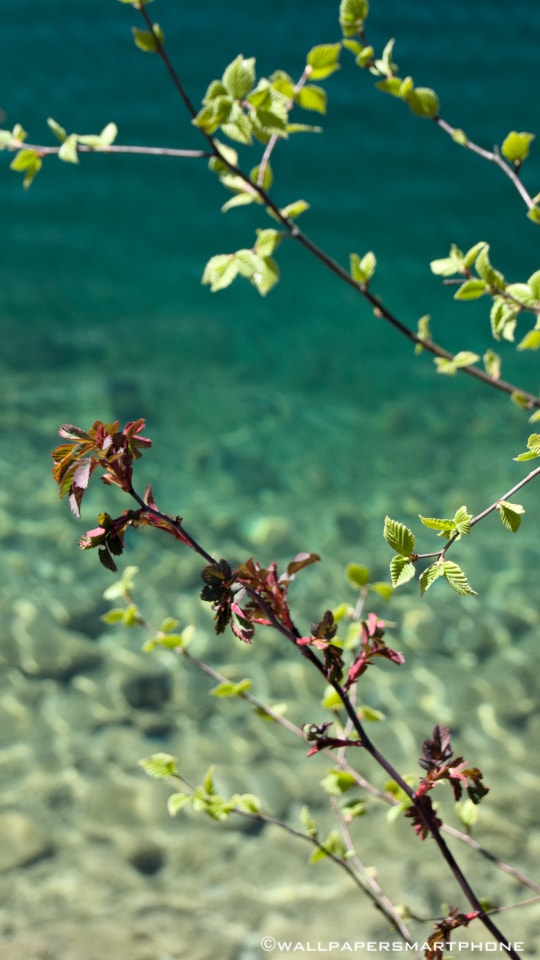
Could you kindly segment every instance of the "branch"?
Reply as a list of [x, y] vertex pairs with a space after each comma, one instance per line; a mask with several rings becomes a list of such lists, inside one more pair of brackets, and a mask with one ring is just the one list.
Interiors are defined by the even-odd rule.
[[[199, 128], [210, 147], [212, 155], [226, 165], [230, 172], [239, 177], [254, 191], [285, 229], [290, 237], [302, 246], [331, 272], [362, 296], [374, 309], [375, 315], [383, 319], [412, 343], [437, 357], [451, 361], [455, 356], [430, 338], [424, 338], [406, 325], [382, 304], [379, 298], [370, 292], [366, 283], [360, 283], [354, 280], [347, 270], [331, 257], [300, 229], [292, 218], [284, 215], [281, 210], [261, 184], [261, 177], [255, 184], [244, 171], [225, 157], [215, 139], [203, 129]], [[496, 379], [477, 367], [468, 365], [458, 368], [465, 373], [510, 396], [519, 393], [524, 399], [524, 405], [529, 409], [540, 408], [540, 397], [522, 389], [504, 380]], [[197, 113], [170, 59], [147, 11], [146, 6], [140, 6], [139, 9], [147, 26], [156, 39], [156, 51], [163, 61], [174, 85], [182, 99], [191, 118], [195, 118]], [[499, 157], [499, 166], [504, 169], [507, 165]], [[508, 176], [512, 172], [507, 170]]]
[[[486, 150], [466, 137], [464, 140], [459, 139], [459, 145], [465, 148], [499, 167], [502, 171], [510, 180], [529, 210], [535, 208], [536, 203], [524, 186], [519, 177], [516, 169], [504, 160], [496, 147], [493, 151]], [[436, 124], [456, 142], [455, 135], [460, 132], [440, 117], [434, 117]]]

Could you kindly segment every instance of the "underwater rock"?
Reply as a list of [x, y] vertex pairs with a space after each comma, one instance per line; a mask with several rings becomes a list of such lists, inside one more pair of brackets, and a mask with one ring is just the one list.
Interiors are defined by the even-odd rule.
[[37, 625], [34, 633], [18, 638], [18, 665], [24, 674], [34, 677], [54, 679], [60, 682], [66, 682], [76, 675], [96, 669], [102, 663], [102, 656], [93, 643], [85, 638], [58, 628], [52, 636], [50, 629], [42, 632]]
[[156, 844], [151, 842], [141, 844], [130, 852], [128, 856], [128, 860], [138, 872], [144, 875], [151, 876], [160, 871], [164, 865], [166, 860], [164, 850]]
[[43, 830], [39, 828], [29, 816], [15, 811], [7, 811], [0, 814], [0, 873], [6, 872], [13, 869], [27, 866], [54, 853], [54, 846]]
[[128, 703], [136, 709], [157, 710], [164, 703], [169, 702], [172, 691], [172, 680], [170, 674], [165, 672], [154, 672], [150, 673], [136, 673], [124, 679], [121, 685], [122, 691]]

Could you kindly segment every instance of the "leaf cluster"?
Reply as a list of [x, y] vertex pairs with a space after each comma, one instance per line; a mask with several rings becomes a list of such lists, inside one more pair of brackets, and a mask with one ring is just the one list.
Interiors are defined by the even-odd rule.
[[[465, 254], [453, 243], [447, 257], [433, 260], [430, 265], [433, 273], [446, 279], [460, 274], [461, 278], [453, 299], [466, 301], [488, 296], [491, 300], [490, 321], [492, 337], [496, 340], [514, 341], [518, 318], [525, 313], [532, 313], [536, 323], [517, 344], [517, 350], [539, 349], [540, 345], [540, 270], [535, 271], [526, 281], [508, 283], [501, 271], [493, 267], [489, 256], [490, 248], [488, 243], [481, 241], [473, 245]], [[436, 360], [440, 372], [453, 372], [460, 366], [475, 362], [481, 358], [472, 354], [458, 354], [452, 361], [444, 362]], [[484, 364], [488, 373], [497, 379], [500, 374], [500, 361], [494, 370], [494, 357], [492, 353], [484, 355]]]

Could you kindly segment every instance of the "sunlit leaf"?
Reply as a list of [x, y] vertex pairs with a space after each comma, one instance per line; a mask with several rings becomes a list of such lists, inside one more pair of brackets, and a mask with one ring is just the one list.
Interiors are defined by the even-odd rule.
[[400, 555], [409, 556], [413, 553], [415, 544], [415, 538], [411, 530], [403, 524], [386, 516], [383, 535], [388, 545]]
[[522, 505], [509, 502], [501, 499], [498, 503], [498, 507], [501, 520], [504, 526], [512, 532], [516, 533], [521, 523], [521, 518], [525, 511], [524, 507]]

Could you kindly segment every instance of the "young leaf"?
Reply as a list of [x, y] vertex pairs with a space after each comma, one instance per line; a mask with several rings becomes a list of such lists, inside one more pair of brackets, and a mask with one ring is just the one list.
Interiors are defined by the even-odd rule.
[[443, 575], [443, 565], [440, 561], [436, 561], [424, 570], [419, 577], [419, 582], [422, 595], [427, 591], [432, 584], [437, 579]]
[[77, 145], [77, 134], [71, 134], [65, 139], [60, 148], [58, 154], [59, 159], [74, 164], [79, 164], [79, 159]]
[[515, 349], [519, 351], [528, 350], [536, 350], [540, 348], [540, 330], [532, 330], [527, 333], [517, 345]]
[[334, 796], [339, 796], [356, 785], [356, 778], [350, 773], [346, 771], [333, 769], [321, 782], [321, 785], [328, 794]]
[[446, 375], [454, 375], [459, 368], [471, 365], [478, 361], [480, 357], [472, 352], [466, 351], [460, 351], [452, 358], [447, 359], [440, 357], [435, 357], [434, 361], [439, 373]]
[[528, 450], [527, 452], [521, 454], [513, 459], [517, 461], [522, 461], [536, 458], [540, 456], [540, 434], [533, 434], [529, 436], [527, 444]]
[[162, 779], [171, 776], [177, 776], [178, 774], [175, 757], [165, 753], [156, 753], [150, 757], [139, 761], [139, 765], [142, 766], [146, 773], [150, 776], [158, 779]]
[[135, 44], [142, 52], [154, 53], [158, 52], [164, 41], [164, 36], [163, 32], [157, 23], [153, 23], [153, 31], [149, 31], [134, 27], [132, 28], [132, 32]]
[[385, 521], [383, 534], [387, 544], [399, 554], [408, 557], [413, 553], [415, 544], [415, 538], [411, 530], [401, 523], [386, 516]]
[[434, 119], [439, 116], [440, 104], [437, 94], [432, 89], [428, 88], [416, 87], [407, 94], [405, 98], [412, 112], [418, 116]]
[[240, 54], [229, 64], [225, 70], [222, 78], [222, 82], [228, 94], [236, 100], [243, 100], [251, 90], [255, 82], [255, 58], [245, 58]]
[[336, 71], [340, 69], [339, 60], [341, 49], [341, 43], [314, 46], [307, 55], [307, 65], [311, 68], [309, 73], [310, 79], [319, 80], [326, 78]]
[[454, 299], [461, 300], [465, 300], [476, 299], [482, 296], [486, 292], [487, 286], [486, 282], [482, 279], [472, 278], [467, 280], [459, 287], [454, 295]]
[[376, 266], [376, 259], [375, 255], [372, 251], [368, 251], [361, 259], [357, 253], [350, 253], [350, 270], [351, 276], [357, 283], [364, 284], [368, 282], [374, 274]]
[[507, 136], [501, 146], [501, 152], [504, 157], [512, 163], [521, 163], [528, 157], [530, 144], [535, 139], [535, 135], [530, 133], [511, 131]]
[[451, 561], [444, 561], [441, 566], [445, 578], [455, 592], [462, 596], [469, 595], [477, 595], [476, 591], [471, 588], [465, 575], [459, 565]]
[[486, 284], [492, 287], [500, 289], [505, 289], [506, 283], [503, 275], [499, 271], [495, 270], [491, 264], [489, 257], [489, 245], [486, 243], [480, 251], [475, 262], [475, 268], [478, 274]]
[[468, 535], [470, 532], [470, 523], [472, 519], [472, 515], [467, 512], [466, 506], [462, 506], [456, 511], [453, 522], [456, 530], [460, 535]]
[[250, 689], [252, 683], [250, 679], [245, 679], [238, 682], [221, 682], [209, 692], [213, 695], [219, 697], [239, 696], [244, 692]]
[[23, 187], [28, 188], [41, 168], [42, 164], [41, 159], [35, 151], [30, 149], [21, 149], [15, 156], [10, 165], [10, 169], [20, 172], [24, 172]]
[[225, 288], [233, 282], [239, 271], [239, 265], [234, 254], [227, 254], [225, 255], [217, 255], [211, 258], [206, 265], [201, 282], [211, 287], [211, 293]]
[[522, 505], [511, 503], [502, 499], [498, 504], [499, 511], [501, 520], [504, 526], [512, 532], [516, 533], [521, 523], [521, 516], [526, 512]]
[[182, 793], [181, 792], [170, 795], [167, 801], [167, 808], [170, 816], [175, 816], [187, 803], [191, 802], [192, 795], [188, 793]]
[[430, 262], [430, 268], [435, 275], [444, 276], [451, 276], [457, 273], [464, 273], [466, 268], [463, 254], [455, 244], [452, 244], [448, 258], [437, 259]]
[[67, 136], [66, 130], [62, 127], [52, 118], [48, 118], [47, 121], [48, 126], [60, 142], [62, 143], [66, 140]]
[[295, 102], [304, 109], [314, 111], [324, 115], [326, 113], [327, 97], [324, 89], [312, 84], [304, 86], [295, 97]]
[[353, 37], [363, 31], [364, 22], [368, 15], [369, 9], [369, 5], [368, 0], [341, 0], [339, 11], [339, 21], [344, 37]]
[[489, 348], [485, 353], [482, 358], [486, 372], [494, 379], [497, 380], [500, 378], [501, 370], [501, 357]]
[[415, 575], [415, 565], [407, 556], [395, 555], [390, 564], [390, 568], [392, 587], [395, 588], [411, 580]]
[[365, 566], [354, 563], [349, 563], [346, 569], [346, 574], [347, 578], [352, 585], [356, 587], [361, 588], [368, 584], [370, 573], [369, 569]]
[[300, 819], [307, 833], [312, 837], [317, 837], [317, 827], [315, 822], [312, 817], [308, 805], [303, 805], [300, 811]]

